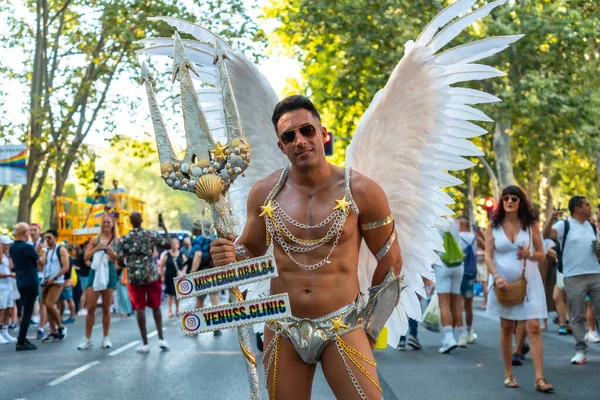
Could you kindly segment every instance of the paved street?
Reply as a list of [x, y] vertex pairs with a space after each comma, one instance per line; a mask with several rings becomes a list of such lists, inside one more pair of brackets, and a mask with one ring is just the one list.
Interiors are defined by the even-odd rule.
[[[38, 346], [38, 351], [17, 353], [11, 345], [0, 346], [0, 383], [2, 400], [28, 399], [145, 399], [248, 399], [243, 365], [235, 331], [228, 331], [218, 338], [209, 333], [198, 337], [184, 337], [175, 318], [165, 322], [165, 336], [171, 346], [171, 352], [158, 352], [156, 334], [151, 317], [148, 312], [151, 352], [147, 355], [136, 354], [135, 350], [139, 336], [135, 320], [114, 317], [111, 333], [114, 349], [104, 350], [100, 348], [101, 330], [98, 317], [94, 333], [95, 348], [86, 352], [75, 349], [83, 333], [83, 317], [69, 327], [68, 337], [64, 342], [45, 344], [34, 341]], [[426, 331], [420, 333], [424, 350], [400, 352], [391, 349], [375, 352], [385, 400], [404, 399], [538, 399], [547, 397], [534, 391], [534, 378], [530, 355], [523, 367], [515, 367], [516, 378], [521, 385], [521, 389], [505, 389], [502, 384], [503, 372], [498, 343], [498, 323], [484, 318], [478, 311], [475, 324], [480, 341], [466, 349], [458, 349], [450, 355], [437, 354], [438, 336]], [[598, 399], [600, 392], [600, 345], [594, 345], [590, 351], [588, 364], [584, 366], [573, 366], [568, 363], [573, 353], [572, 336], [560, 337], [552, 330], [556, 327], [550, 324], [551, 332], [544, 333], [546, 376], [556, 387], [556, 393], [548, 398], [557, 399]], [[327, 386], [322, 374], [318, 371], [313, 392], [313, 399], [332, 399], [333, 395]]]

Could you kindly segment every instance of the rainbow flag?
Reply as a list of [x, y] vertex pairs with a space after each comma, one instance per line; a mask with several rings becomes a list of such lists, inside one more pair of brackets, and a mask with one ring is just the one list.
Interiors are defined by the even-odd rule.
[[26, 162], [27, 156], [27, 150], [26, 145], [22, 144], [20, 145], [12, 145], [0, 146], [0, 185], [15, 184], [26, 184], [27, 178]]
[[102, 207], [97, 207], [95, 206], [93, 210], [93, 215], [94, 219], [98, 219], [102, 218], [105, 213], [104, 208]]

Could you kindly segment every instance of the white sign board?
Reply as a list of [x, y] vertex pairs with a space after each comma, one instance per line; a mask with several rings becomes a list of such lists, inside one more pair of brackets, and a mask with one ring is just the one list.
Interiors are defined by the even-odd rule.
[[0, 185], [17, 184], [23, 185], [27, 183], [27, 169], [26, 165], [27, 153], [27, 148], [25, 144], [21, 144], [17, 145], [8, 145], [0, 146]]

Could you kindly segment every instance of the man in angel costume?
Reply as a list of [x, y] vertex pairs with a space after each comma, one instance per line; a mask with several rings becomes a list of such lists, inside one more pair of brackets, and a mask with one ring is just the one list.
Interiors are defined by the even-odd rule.
[[[271, 398], [310, 398], [312, 382], [317, 362], [321, 361], [324, 374], [337, 398], [349, 399], [357, 396], [372, 399], [381, 397], [371, 346], [398, 301], [400, 290], [398, 278], [402, 262], [392, 215], [385, 193], [377, 183], [355, 171], [334, 166], [326, 161], [324, 150], [327, 132], [313, 103], [303, 96], [291, 96], [280, 102], [275, 108], [272, 119], [277, 135], [279, 148], [291, 162], [291, 166], [276, 172], [255, 184], [249, 194], [246, 225], [242, 234], [235, 244], [226, 239], [216, 239], [211, 246], [211, 254], [216, 265], [224, 265], [241, 259], [265, 254], [273, 241], [279, 276], [271, 282], [271, 294], [288, 293], [294, 316], [287, 320], [268, 323], [265, 332], [265, 365]], [[358, 264], [360, 243], [363, 239], [378, 261], [373, 277], [369, 310], [359, 295]], [[378, 325], [376, 319], [382, 312], [385, 316]]]
[[[346, 169], [327, 163], [323, 145], [327, 132], [314, 105], [304, 96], [292, 96], [280, 102], [270, 85], [253, 64], [223, 40], [200, 26], [171, 17], [156, 17], [197, 40], [152, 38], [141, 41], [149, 46], [137, 52], [143, 54], [172, 56], [175, 48], [175, 69], [183, 79], [200, 81], [204, 86], [185, 98], [183, 87], [181, 100], [187, 125], [192, 120], [194, 107], [215, 137], [242, 127], [244, 139], [231, 142], [231, 149], [218, 144], [211, 152], [223, 158], [234, 150], [249, 162], [252, 148], [252, 162], [244, 176], [225, 188], [234, 213], [244, 229], [234, 243], [234, 237], [214, 240], [210, 251], [216, 266], [274, 251], [280, 277], [247, 287], [247, 299], [267, 294], [288, 293], [293, 317], [266, 324], [264, 364], [270, 398], [309, 399], [316, 363], [321, 362], [326, 377], [337, 399], [375, 399], [382, 398], [371, 347], [385, 325], [388, 331], [388, 345], [395, 346], [408, 327], [408, 317], [420, 320], [421, 310], [418, 295], [425, 296], [423, 277], [434, 281], [431, 265], [441, 262], [436, 252], [444, 249], [436, 225], [453, 212], [445, 205], [454, 203], [442, 188], [462, 183], [446, 171], [464, 169], [474, 165], [461, 156], [479, 156], [483, 153], [467, 139], [484, 134], [485, 130], [468, 121], [492, 121], [470, 105], [500, 101], [495, 97], [477, 90], [450, 87], [456, 83], [502, 76], [503, 72], [474, 62], [502, 51], [522, 35], [494, 37], [439, 52], [462, 31], [508, 0], [498, 0], [473, 11], [474, 0], [458, 0], [435, 17], [416, 40], [407, 43], [404, 57], [366, 111], [347, 150]], [[194, 191], [195, 179], [223, 165], [211, 159], [204, 170], [187, 164], [178, 171], [166, 171], [162, 177], [175, 189]], [[174, 158], [147, 74], [145, 76], [161, 162]], [[195, 133], [186, 127], [189, 154], [194, 148]], [[177, 48], [185, 49], [186, 59], [177, 61]], [[241, 175], [241, 170], [231, 169], [222, 176]], [[191, 96], [200, 106], [189, 107]]]

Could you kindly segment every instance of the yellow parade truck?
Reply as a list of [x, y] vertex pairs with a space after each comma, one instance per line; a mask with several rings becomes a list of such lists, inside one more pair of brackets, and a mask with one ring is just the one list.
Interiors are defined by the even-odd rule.
[[129, 219], [130, 214], [135, 211], [142, 213], [143, 218], [146, 222], [146, 203], [126, 193], [112, 194], [108, 195], [96, 193], [92, 195], [72, 197], [57, 197], [58, 228], [59, 240], [66, 241], [71, 244], [82, 244], [99, 233], [102, 219], [105, 214], [109, 214], [114, 218], [119, 236], [123, 235], [132, 229]]

